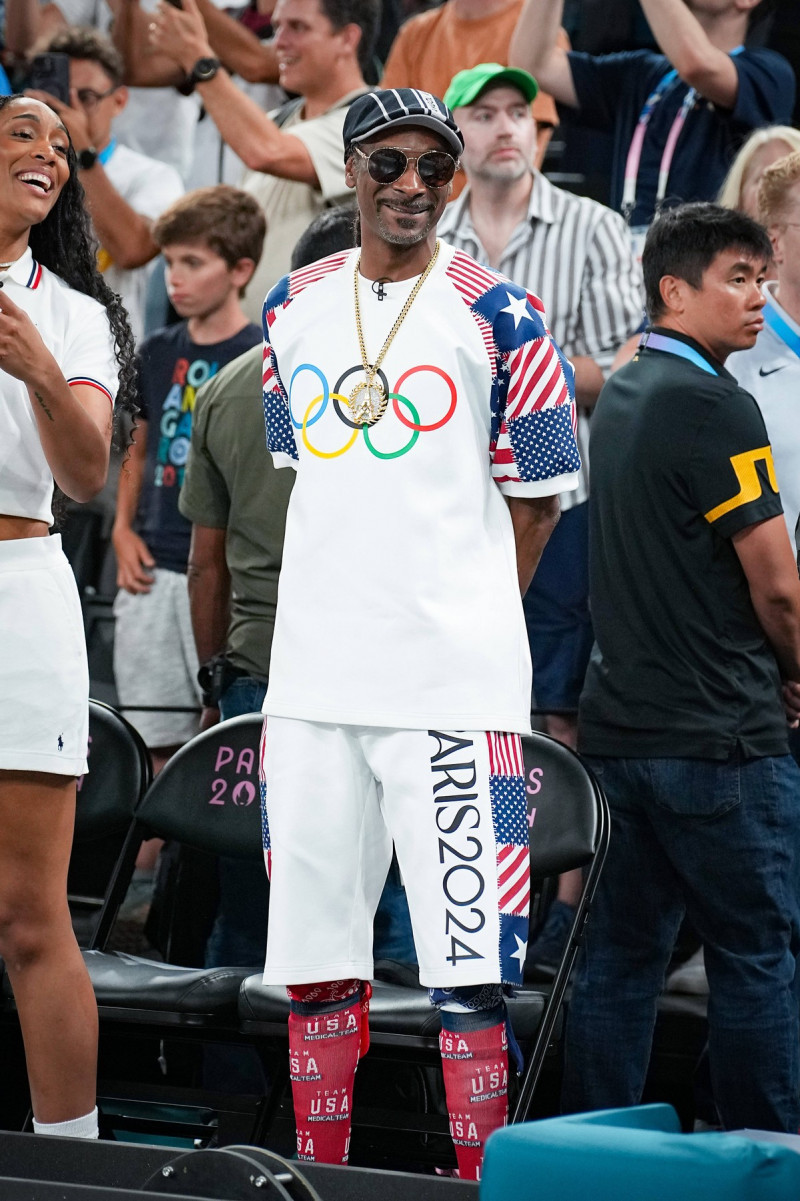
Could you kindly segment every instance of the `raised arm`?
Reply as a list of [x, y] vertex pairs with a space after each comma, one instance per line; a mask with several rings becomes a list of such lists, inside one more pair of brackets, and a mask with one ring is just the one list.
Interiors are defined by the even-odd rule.
[[[116, 189], [98, 158], [93, 167], [81, 171], [81, 178], [95, 231], [102, 246], [109, 254], [115, 265], [123, 269], [132, 269], [146, 264], [159, 253], [152, 236], [152, 222], [132, 207]], [[94, 141], [89, 118], [79, 102], [76, 90], [72, 89], [72, 104], [68, 106], [44, 92], [29, 90], [27, 94], [48, 104], [59, 116], [69, 131], [76, 153], [80, 153], [90, 147]]]
[[509, 65], [523, 68], [533, 74], [543, 91], [550, 93], [558, 102], [578, 108], [578, 99], [575, 89], [567, 51], [557, 43], [563, 12], [563, 0], [526, 0], [510, 42], [508, 55]]
[[[177, 86], [184, 82], [185, 73], [175, 60], [151, 45], [149, 36], [153, 15], [143, 10], [137, 0], [108, 0], [115, 17], [112, 33], [113, 39], [125, 62], [126, 82], [132, 86]], [[278, 79], [277, 55], [272, 43], [262, 41], [243, 25], [213, 4], [212, 0], [197, 0], [197, 8], [203, 20], [212, 52], [231, 70], [250, 82], [275, 83]], [[15, 3], [30, 4], [32, 0], [14, 0]]]
[[152, 236], [152, 221], [134, 209], [115, 188], [99, 159], [92, 168], [81, 172], [81, 178], [94, 228], [101, 245], [106, 250], [114, 264], [121, 269], [133, 269], [149, 263], [160, 251]]
[[210, 43], [215, 53], [229, 69], [251, 83], [278, 83], [278, 68], [277, 55], [272, 42], [260, 40], [254, 33], [221, 9], [217, 8], [211, 0], [196, 0], [198, 9], [204, 21]]
[[6, 0], [5, 9], [5, 42], [7, 50], [17, 56], [25, 56], [35, 43], [62, 28], [66, 23], [58, 7], [52, 3], [43, 5], [37, 0]]
[[723, 108], [732, 109], [735, 105], [738, 93], [738, 75], [734, 62], [729, 53], [737, 45], [739, 26], [736, 35], [728, 39], [731, 44], [722, 48], [710, 40], [702, 25], [683, 0], [641, 0], [641, 4], [653, 33], [662, 51], [672, 64], [683, 81], [695, 89], [707, 100]]
[[125, 71], [125, 81], [129, 86], [146, 87], [158, 87], [179, 86], [185, 79], [184, 73], [172, 59], [155, 51], [149, 41], [149, 28], [152, 17], [140, 7], [138, 0], [107, 0], [115, 18], [110, 31], [112, 39], [123, 59]]
[[[225, 69], [221, 68], [210, 81], [196, 85], [205, 109], [216, 125], [223, 139], [250, 169], [305, 183], [313, 187], [319, 183], [311, 157], [302, 141], [290, 133], [285, 133], [247, 96], [237, 87]], [[213, 51], [196, 0], [182, 0], [184, 9], [179, 10], [163, 4], [152, 22], [151, 41], [156, 48], [175, 60], [185, 73], [189, 73], [200, 58], [213, 56]]]

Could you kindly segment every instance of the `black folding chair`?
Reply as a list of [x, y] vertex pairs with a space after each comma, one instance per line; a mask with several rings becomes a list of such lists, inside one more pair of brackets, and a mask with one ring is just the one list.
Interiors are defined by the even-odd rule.
[[[96, 945], [104, 936], [112, 914], [106, 908], [104, 929], [98, 926], [106, 895], [138, 805], [152, 780], [152, 764], [149, 752], [137, 730], [114, 709], [101, 702], [89, 700], [89, 722], [88, 773], [78, 779], [75, 828], [68, 874], [68, 895], [74, 928], [80, 946]], [[130, 877], [134, 864], [132, 860], [116, 873]]]
[[[533, 1097], [546, 1057], [559, 1048], [564, 995], [579, 948], [608, 845], [609, 817], [606, 800], [597, 781], [578, 755], [549, 736], [538, 733], [523, 739], [529, 816], [531, 865], [534, 888], [541, 887], [552, 877], [574, 868], [583, 868], [583, 887], [565, 949], [549, 992], [526, 986], [509, 1001], [510, 1022], [526, 1061], [516, 1097], [512, 1102], [511, 1121], [522, 1121], [529, 1115]], [[384, 1166], [410, 1160], [441, 1165], [455, 1162], [442, 1103], [438, 1038], [440, 1017], [406, 966], [378, 963], [370, 1009], [370, 1051], [357, 1074], [352, 1153], [357, 1162]], [[264, 1052], [287, 1039], [289, 1002], [284, 988], [263, 985], [260, 974], [243, 981], [239, 1009], [242, 1029]], [[292, 1121], [288, 1082], [288, 1055], [263, 1111], [253, 1140], [268, 1147]], [[416, 1095], [410, 1097], [418, 1112], [411, 1114], [389, 1107], [392, 1091], [414, 1092], [407, 1067], [418, 1064]], [[360, 1104], [359, 1089], [368, 1075], [366, 1091], [378, 1099], [376, 1104]], [[404, 1081], [397, 1082], [397, 1063], [404, 1065]]]
[[[105, 936], [112, 913], [106, 901], [113, 878], [131, 878], [133, 859], [127, 866], [119, 860], [133, 824], [135, 811], [152, 779], [152, 765], [149, 753], [139, 734], [116, 710], [101, 702], [89, 700], [89, 721], [88, 772], [78, 779], [73, 844], [68, 872], [68, 897], [73, 925], [79, 944], [84, 947], [95, 945]], [[7, 980], [4, 993], [10, 997]]]
[[[116, 1113], [114, 1127], [186, 1139], [238, 1141], [251, 1131], [258, 1098], [245, 1103], [238, 1097], [202, 1088], [202, 1057], [178, 1044], [243, 1043], [238, 1027], [237, 999], [241, 982], [257, 965], [232, 965], [214, 968], [186, 967], [105, 949], [130, 878], [129, 867], [145, 837], [173, 840], [193, 849], [236, 858], [262, 860], [258, 768], [258, 750], [262, 721], [259, 713], [232, 719], [196, 736], [174, 755], [144, 794], [121, 852], [91, 945], [84, 954], [99, 1008], [102, 1070], [104, 1062], [117, 1062], [112, 1050], [121, 1044], [129, 1049], [121, 1079], [101, 1079], [98, 1092], [102, 1109]], [[133, 1039], [142, 1041], [141, 1076], [130, 1077], [130, 1049]], [[228, 1125], [224, 1134], [208, 1124], [217, 1120]], [[170, 1115], [164, 1108], [168, 1104], [184, 1107]]]

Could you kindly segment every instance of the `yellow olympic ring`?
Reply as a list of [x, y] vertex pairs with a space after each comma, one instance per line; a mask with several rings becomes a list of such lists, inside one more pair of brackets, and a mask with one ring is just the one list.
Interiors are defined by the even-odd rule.
[[[325, 394], [321, 394], [311, 401], [304, 415], [302, 423], [302, 440], [308, 450], [317, 457], [325, 459], [332, 459], [340, 456], [348, 451], [353, 445], [361, 431], [360, 427], [355, 429], [349, 440], [341, 449], [331, 452], [324, 452], [313, 447], [308, 439], [306, 431], [309, 417], [313, 408], [322, 402]], [[349, 398], [339, 393], [330, 393], [331, 398], [349, 406]]]

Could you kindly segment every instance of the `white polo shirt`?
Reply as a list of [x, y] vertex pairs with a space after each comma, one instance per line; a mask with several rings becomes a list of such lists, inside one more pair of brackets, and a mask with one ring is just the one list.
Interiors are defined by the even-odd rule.
[[[118, 386], [118, 366], [106, 311], [99, 302], [71, 288], [59, 277], [36, 262], [29, 248], [1, 276], [0, 309], [4, 292], [29, 315], [70, 385], [88, 385], [101, 391], [113, 406]], [[53, 523], [51, 508], [54, 480], [41, 445], [36, 419], [26, 384], [0, 368], [0, 513]]]
[[779, 331], [782, 323], [796, 339], [796, 346], [800, 349], [800, 327], [775, 298], [776, 281], [769, 281], [762, 286], [767, 303], [764, 310], [765, 325], [752, 349], [735, 353], [727, 359], [726, 366], [741, 386], [754, 396], [762, 412], [772, 448], [775, 469], [787, 527], [794, 548], [800, 508], [800, 357]]

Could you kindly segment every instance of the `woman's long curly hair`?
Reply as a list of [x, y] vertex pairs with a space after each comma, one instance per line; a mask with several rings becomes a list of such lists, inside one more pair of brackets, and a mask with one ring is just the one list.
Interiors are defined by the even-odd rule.
[[[43, 221], [31, 227], [28, 243], [36, 260], [59, 276], [72, 288], [98, 301], [106, 309], [119, 365], [119, 386], [116, 401], [116, 411], [136, 412], [136, 375], [134, 362], [135, 346], [127, 314], [119, 298], [107, 285], [97, 267], [97, 243], [92, 233], [85, 202], [85, 194], [77, 172], [77, 158], [70, 139], [67, 158], [70, 174], [55, 204]], [[0, 111], [13, 101], [24, 97], [18, 95], [0, 96]]]

